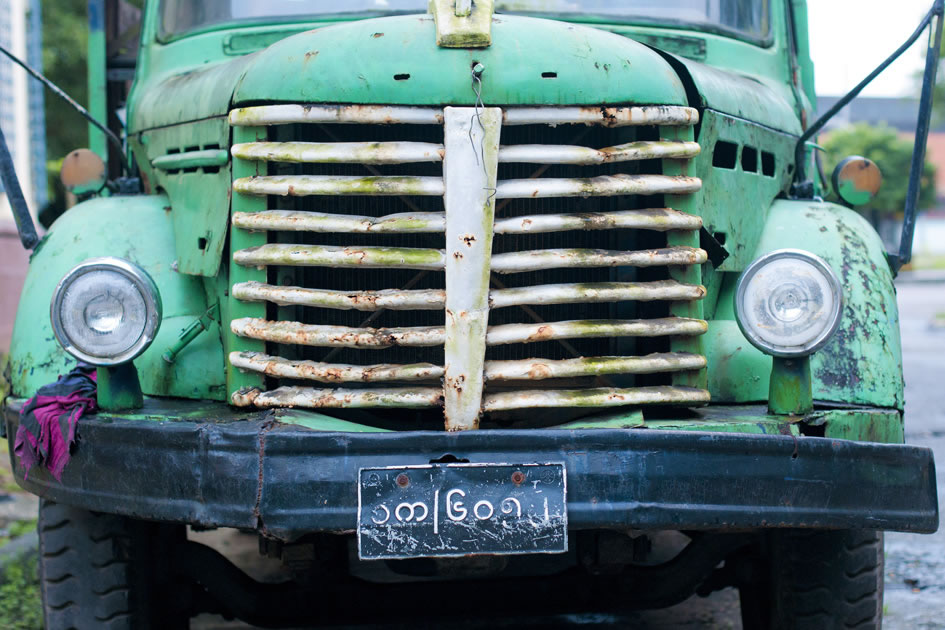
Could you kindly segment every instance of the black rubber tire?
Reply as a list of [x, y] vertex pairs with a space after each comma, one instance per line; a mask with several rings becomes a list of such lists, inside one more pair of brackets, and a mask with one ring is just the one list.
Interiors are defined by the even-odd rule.
[[39, 572], [46, 629], [51, 630], [105, 628], [114, 630], [188, 627], [188, 617], [180, 611], [173, 611], [173, 601], [161, 600], [168, 595], [160, 577], [161, 557], [167, 558], [167, 544], [185, 537], [183, 527], [147, 523], [109, 514], [100, 514], [42, 500], [39, 511]]
[[883, 532], [860, 530], [818, 531], [814, 530], [788, 530], [771, 534], [769, 547], [771, 600], [769, 627], [774, 630], [879, 630], [882, 625], [884, 581]]

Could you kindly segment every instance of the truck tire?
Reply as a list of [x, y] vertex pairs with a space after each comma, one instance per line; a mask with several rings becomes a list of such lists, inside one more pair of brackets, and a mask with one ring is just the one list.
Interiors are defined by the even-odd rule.
[[789, 530], [775, 533], [772, 537], [769, 557], [771, 561], [771, 629], [776, 630], [827, 630], [834, 629], [879, 630], [882, 625], [884, 578], [883, 532], [860, 530], [818, 531], [814, 530]]
[[188, 615], [171, 610], [174, 600], [160, 600], [168, 594], [160, 587], [163, 580], [156, 579], [162, 551], [167, 549], [168, 542], [185, 537], [184, 527], [147, 523], [109, 514], [101, 514], [41, 500], [39, 512], [39, 573], [46, 630], [105, 628], [113, 630], [159, 628], [188, 628]]

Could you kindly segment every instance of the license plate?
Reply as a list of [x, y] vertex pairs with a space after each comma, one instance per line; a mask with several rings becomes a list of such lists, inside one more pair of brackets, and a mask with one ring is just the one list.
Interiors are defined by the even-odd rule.
[[562, 553], [567, 551], [566, 467], [561, 462], [519, 465], [497, 464], [445, 464], [360, 469], [359, 474], [358, 501], [358, 546], [360, 559], [389, 559], [427, 557], [453, 557], [487, 554], [504, 555], [542, 553]]

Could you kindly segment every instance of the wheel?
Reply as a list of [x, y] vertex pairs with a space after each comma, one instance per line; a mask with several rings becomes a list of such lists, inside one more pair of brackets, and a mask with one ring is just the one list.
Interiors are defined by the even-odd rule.
[[184, 527], [142, 522], [115, 515], [96, 513], [43, 500], [40, 504], [38, 528], [40, 549], [39, 570], [46, 630], [98, 628], [114, 629], [188, 628], [188, 614], [184, 611], [174, 609], [175, 599], [169, 597], [169, 581], [160, 577], [167, 574], [166, 559], [169, 546], [185, 539]]
[[[768, 583], [754, 589], [744, 589], [742, 593], [743, 620], [745, 629], [764, 628], [775, 630], [828, 630], [833, 629], [880, 630], [882, 622], [884, 571], [883, 532], [860, 530], [821, 531], [811, 530], [786, 530], [771, 533], [768, 547]], [[762, 606], [756, 601], [743, 601], [762, 590], [768, 595]]]

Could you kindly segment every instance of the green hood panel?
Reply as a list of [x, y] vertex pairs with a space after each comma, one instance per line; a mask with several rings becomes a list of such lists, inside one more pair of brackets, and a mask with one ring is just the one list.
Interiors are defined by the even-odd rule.
[[414, 15], [353, 22], [291, 36], [254, 55], [239, 82], [233, 100], [234, 104], [249, 104], [267, 101], [408, 104], [473, 104], [475, 100], [470, 76], [474, 60], [484, 64], [482, 97], [485, 103], [498, 105], [635, 103], [640, 104], [687, 104], [684, 87], [672, 67], [656, 53], [633, 40], [596, 29], [555, 21], [513, 16], [495, 17], [492, 44], [488, 49], [445, 49], [437, 46], [434, 21], [430, 15]]

